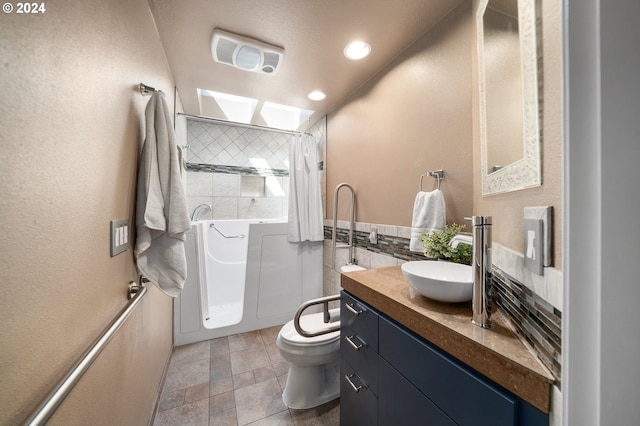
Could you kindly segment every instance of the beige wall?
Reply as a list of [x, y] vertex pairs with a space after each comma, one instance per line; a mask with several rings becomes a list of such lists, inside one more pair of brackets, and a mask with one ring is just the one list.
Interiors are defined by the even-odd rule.
[[[2, 152], [0, 159], [0, 241], [3, 247], [1, 259], [0, 338], [0, 425], [20, 424], [125, 304], [127, 284], [137, 279], [132, 250], [110, 258], [109, 220], [128, 218], [133, 225], [137, 154], [142, 139], [144, 106], [148, 100], [133, 90], [139, 81], [163, 89], [173, 111], [173, 82], [146, 0], [46, 2], [47, 11], [40, 15], [3, 14], [0, 29], [0, 54], [2, 69], [0, 105]], [[55, 415], [50, 424], [79, 425], [146, 424], [151, 418], [162, 374], [172, 348], [172, 301], [153, 288]]]
[[[327, 217], [331, 218], [333, 210], [333, 190], [341, 182], [348, 182], [355, 187], [357, 194], [357, 221], [363, 222], [410, 226], [413, 206], [421, 174], [443, 168], [446, 175], [441, 188], [445, 195], [448, 222], [464, 223], [464, 217], [472, 214], [473, 188], [471, 183], [473, 167], [472, 161], [471, 56], [471, 6], [465, 2], [433, 27], [384, 69], [364, 85], [341, 107], [328, 115], [327, 134]], [[349, 203], [344, 190], [339, 201], [338, 219], [348, 219], [347, 207]], [[426, 176], [423, 187], [427, 191], [434, 189], [435, 179]]]
[[[523, 252], [523, 210], [525, 206], [550, 205], [554, 207], [554, 267], [561, 268], [562, 224], [562, 197], [561, 60], [560, 4], [559, 0], [543, 0], [541, 9], [542, 18], [541, 35], [543, 88], [540, 97], [543, 108], [541, 125], [542, 143], [542, 186], [535, 188], [482, 198], [480, 179], [480, 149], [478, 119], [478, 89], [476, 57], [475, 12], [478, 6], [478, 0], [464, 2], [361, 88], [341, 107], [328, 115], [327, 152], [327, 217], [331, 218], [333, 209], [333, 190], [338, 183], [345, 181], [354, 185], [357, 191], [358, 221], [396, 225], [410, 226], [412, 208], [420, 174], [426, 171], [443, 168], [447, 174], [442, 186], [446, 198], [447, 221], [467, 224], [463, 217], [473, 214], [494, 216], [493, 240], [519, 253]], [[341, 195], [339, 219], [347, 219], [348, 200]], [[425, 177], [425, 189], [429, 190], [434, 180]]]
[[[542, 108], [541, 123], [541, 145], [542, 185], [535, 188], [486, 197], [482, 196], [480, 172], [480, 140], [478, 120], [479, 114], [477, 90], [477, 72], [474, 68], [473, 121], [474, 203], [474, 214], [493, 216], [493, 240], [519, 253], [524, 252], [523, 229], [523, 212], [525, 206], [553, 206], [554, 211], [553, 216], [553, 266], [561, 270], [562, 246], [562, 112], [561, 85], [561, 17], [559, 0], [543, 0], [538, 12], [542, 18], [538, 33], [541, 43], [539, 50], [543, 58], [537, 62], [543, 68], [538, 78], [542, 78], [542, 89], [539, 95]], [[474, 17], [478, 7], [479, 0], [473, 0]], [[476, 68], [476, 50], [473, 50], [474, 59], [473, 63]]]

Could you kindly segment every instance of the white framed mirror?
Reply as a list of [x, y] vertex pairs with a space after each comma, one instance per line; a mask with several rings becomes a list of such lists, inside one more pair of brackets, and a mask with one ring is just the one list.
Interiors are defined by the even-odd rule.
[[476, 17], [477, 37], [479, 89], [482, 195], [484, 196], [519, 190], [541, 185], [538, 88], [537, 67], [536, 14], [535, 0], [481, 0]]

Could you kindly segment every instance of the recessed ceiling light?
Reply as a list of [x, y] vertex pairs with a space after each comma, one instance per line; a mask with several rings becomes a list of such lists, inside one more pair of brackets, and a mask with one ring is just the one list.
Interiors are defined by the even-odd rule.
[[317, 91], [313, 91], [308, 94], [308, 98], [311, 100], [316, 101], [324, 100], [326, 98], [326, 94], [324, 92], [315, 90]]
[[361, 41], [355, 41], [346, 46], [344, 50], [344, 55], [348, 58], [354, 60], [362, 59], [370, 54], [371, 50], [371, 46], [367, 42]]

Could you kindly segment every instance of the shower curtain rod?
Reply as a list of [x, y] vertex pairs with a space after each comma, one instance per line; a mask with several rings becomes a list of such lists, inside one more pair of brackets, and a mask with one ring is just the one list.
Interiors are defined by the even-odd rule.
[[195, 115], [180, 112], [177, 114], [200, 121], [213, 122], [220, 124], [229, 126], [247, 128], [264, 131], [278, 133], [297, 135], [305, 135], [314, 136], [310, 133], [306, 132], [292, 131], [281, 129], [272, 128], [253, 124], [249, 124], [230, 121], [208, 117]]

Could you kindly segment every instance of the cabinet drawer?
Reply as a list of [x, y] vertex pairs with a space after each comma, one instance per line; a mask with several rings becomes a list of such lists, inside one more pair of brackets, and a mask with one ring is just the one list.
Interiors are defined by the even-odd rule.
[[378, 314], [370, 307], [364, 303], [357, 300], [347, 293], [343, 291], [341, 294], [341, 308], [340, 313], [341, 329], [349, 328], [367, 342], [367, 343], [376, 353], [378, 350]]
[[352, 426], [370, 426], [378, 424], [377, 412], [377, 408], [378, 401], [376, 397], [361, 379], [353, 368], [343, 359], [341, 359], [340, 406], [340, 424]]
[[378, 395], [378, 371], [377, 367], [378, 361], [378, 354], [376, 349], [371, 346], [367, 340], [352, 329], [341, 327], [341, 335], [340, 352], [342, 357], [352, 366], [356, 368], [358, 376], [362, 379], [375, 395]]
[[380, 356], [382, 357], [459, 425], [466, 426], [490, 425], [495, 426], [516, 424], [517, 412], [517, 402], [515, 398], [470, 369], [465, 368], [432, 346], [419, 340], [411, 334], [385, 318], [380, 318], [379, 324]]
[[399, 373], [384, 360], [380, 358], [379, 367], [379, 385], [380, 390], [378, 404], [378, 419], [380, 425], [419, 425], [442, 426], [456, 426], [455, 422], [444, 413], [431, 401], [412, 385]]

